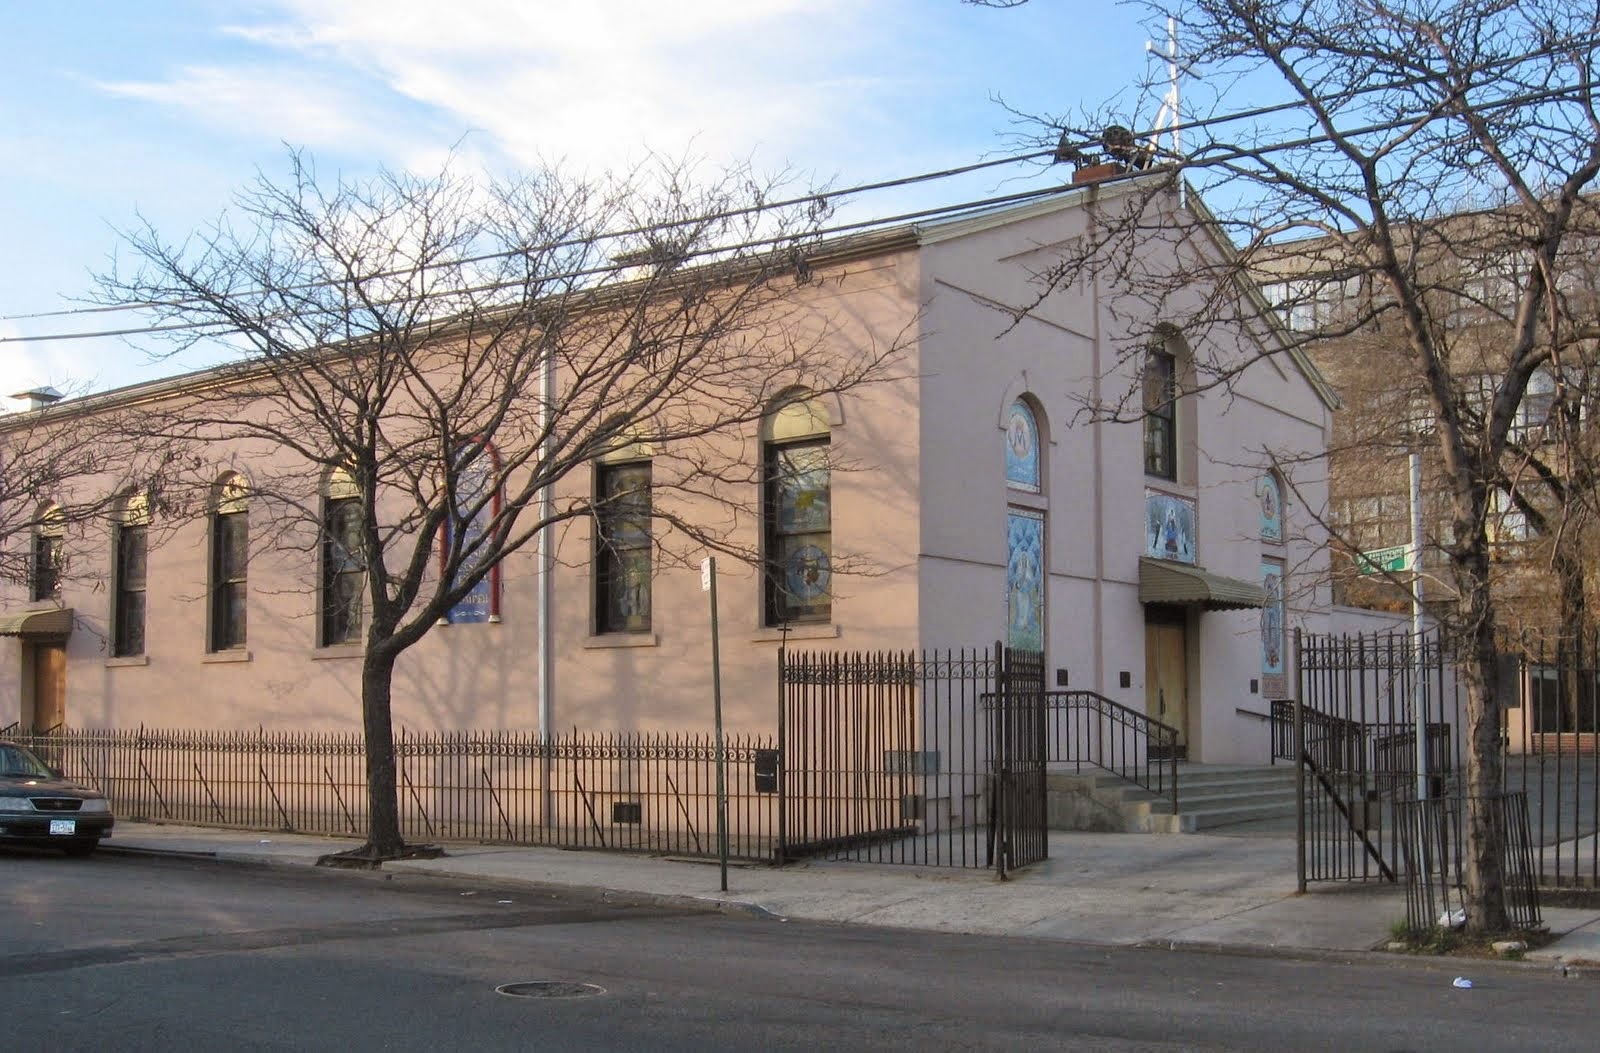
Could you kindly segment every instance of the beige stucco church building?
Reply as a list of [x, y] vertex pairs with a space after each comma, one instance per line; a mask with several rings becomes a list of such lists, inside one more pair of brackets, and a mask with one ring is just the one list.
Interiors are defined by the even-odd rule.
[[[1107, 276], [1041, 294], [1038, 281], [1060, 249], [1138, 179], [1075, 187], [1027, 203], [869, 233], [817, 251], [811, 280], [794, 295], [831, 353], [898, 342], [893, 377], [831, 397], [785, 391], [765, 419], [730, 437], [758, 469], [747, 546], [765, 553], [766, 569], [717, 559], [723, 709], [730, 730], [770, 731], [776, 718], [778, 648], [859, 651], [985, 646], [996, 641], [1043, 652], [1048, 685], [1090, 689], [1177, 727], [1190, 760], [1259, 763], [1268, 759], [1267, 700], [1292, 691], [1289, 632], [1330, 629], [1322, 512], [1332, 396], [1309, 363], [1283, 349], [1265, 313], [1199, 334], [1161, 328]], [[354, 729], [360, 722], [360, 614], [327, 594], [347, 595], [350, 573], [331, 544], [273, 547], [250, 492], [261, 451], [219, 446], [207, 450], [217, 492], [202, 516], [160, 525], [136, 498], [108, 509], [103, 532], [51, 519], [52, 493], [37, 494], [33, 579], [0, 593], [0, 726]], [[552, 529], [547, 566], [533, 546], [511, 555], [473, 598], [401, 657], [395, 676], [395, 724], [415, 729], [702, 730], [711, 722], [711, 617], [697, 561], [652, 559], [644, 509], [601, 545], [591, 519]], [[635, 444], [566, 479], [575, 492], [646, 492], [654, 449]], [[32, 412], [105, 413], [122, 404], [173, 397], [207, 382], [201, 373]], [[1261, 358], [1224, 388], [1197, 383], [1197, 365]], [[1148, 267], [1177, 266], [1170, 244], [1131, 245]], [[330, 536], [337, 538], [341, 480], [325, 483]], [[52, 558], [75, 531], [72, 560]]]

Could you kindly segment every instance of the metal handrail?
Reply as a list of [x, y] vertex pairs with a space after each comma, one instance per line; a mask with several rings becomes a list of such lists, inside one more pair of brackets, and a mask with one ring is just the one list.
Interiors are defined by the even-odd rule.
[[1052, 761], [1094, 766], [1167, 799], [1176, 813], [1178, 804], [1177, 753], [1178, 729], [1090, 690], [1046, 691], [1046, 707], [1056, 715], [1050, 722], [1047, 758]]
[[[1369, 727], [1358, 721], [1325, 713], [1308, 704], [1302, 707], [1305, 728], [1306, 751], [1314, 752], [1322, 768], [1338, 771], [1366, 770], [1364, 762]], [[1273, 700], [1272, 705], [1272, 755], [1274, 759], [1296, 760], [1300, 753], [1300, 745], [1295, 739], [1294, 700]]]

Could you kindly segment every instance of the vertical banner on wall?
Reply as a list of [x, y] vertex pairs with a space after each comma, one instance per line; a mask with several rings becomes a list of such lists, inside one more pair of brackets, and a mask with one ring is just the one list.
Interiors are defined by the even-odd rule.
[[[465, 448], [457, 454], [458, 462], [456, 477], [457, 509], [471, 508], [492, 493], [493, 484], [493, 452], [488, 449]], [[448, 620], [451, 624], [485, 623], [496, 613], [494, 609], [493, 571], [487, 574], [449, 611]], [[492, 510], [492, 502], [484, 501], [483, 507], [476, 514], [462, 518], [452, 515], [447, 524], [447, 546], [454, 540], [449, 531], [459, 531], [464, 549], [481, 540]], [[481, 551], [476, 558], [464, 558], [459, 573], [466, 575], [482, 556]], [[467, 454], [475, 451], [478, 455], [469, 462], [465, 460]]]
[[1007, 641], [1010, 647], [1043, 652], [1045, 606], [1044, 515], [1038, 511], [1015, 508], [1007, 510]]
[[1288, 697], [1285, 646], [1285, 623], [1283, 577], [1284, 570], [1282, 561], [1264, 559], [1261, 564], [1261, 584], [1268, 596], [1268, 601], [1260, 613], [1260, 625], [1262, 664], [1262, 694], [1268, 698], [1279, 699]]

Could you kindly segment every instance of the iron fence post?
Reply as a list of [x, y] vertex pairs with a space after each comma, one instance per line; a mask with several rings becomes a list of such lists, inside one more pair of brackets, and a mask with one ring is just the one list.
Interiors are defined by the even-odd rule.
[[1303, 702], [1305, 677], [1302, 650], [1302, 629], [1296, 628], [1294, 636], [1295, 644], [1296, 688], [1294, 702], [1294, 725], [1293, 732], [1295, 747], [1296, 769], [1297, 891], [1302, 894], [1307, 891], [1305, 769], [1305, 736]]

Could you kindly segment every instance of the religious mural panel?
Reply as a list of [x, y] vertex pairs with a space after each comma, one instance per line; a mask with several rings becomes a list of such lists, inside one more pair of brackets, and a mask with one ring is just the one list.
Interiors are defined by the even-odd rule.
[[1007, 642], [1010, 647], [1036, 651], [1044, 651], [1045, 590], [1046, 582], [1044, 547], [1044, 515], [1028, 509], [1011, 508], [1007, 516]]
[[1196, 564], [1196, 505], [1193, 499], [1147, 489], [1146, 494], [1145, 554], [1150, 557], [1189, 564]]
[[1268, 596], [1268, 602], [1260, 611], [1260, 628], [1262, 663], [1262, 695], [1273, 700], [1288, 697], [1283, 576], [1284, 568], [1282, 561], [1264, 559], [1261, 564], [1261, 583]]

